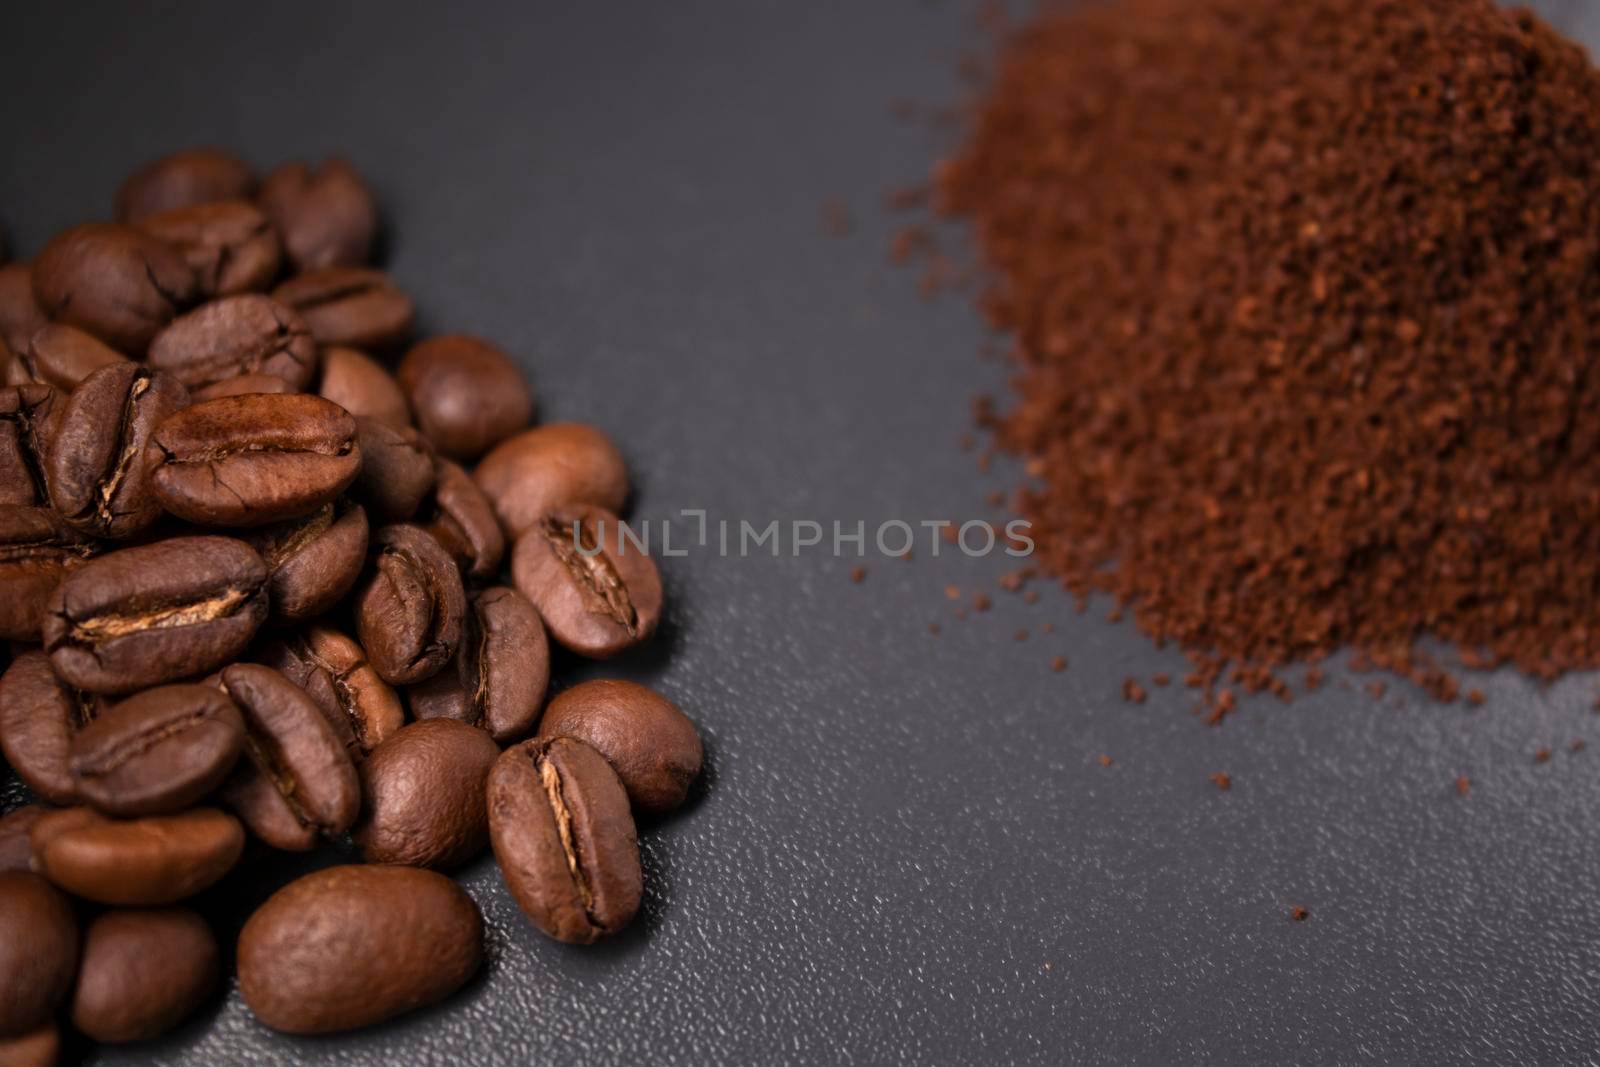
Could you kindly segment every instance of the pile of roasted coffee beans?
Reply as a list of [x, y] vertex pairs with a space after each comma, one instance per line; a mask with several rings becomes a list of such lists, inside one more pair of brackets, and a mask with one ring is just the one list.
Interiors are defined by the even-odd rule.
[[651, 638], [662, 610], [656, 565], [618, 529], [629, 485], [620, 453], [598, 429], [570, 423], [529, 428], [534, 402], [514, 363], [489, 342], [455, 334], [410, 343], [412, 299], [370, 263], [378, 217], [367, 183], [345, 162], [285, 165], [258, 182], [246, 163], [215, 150], [170, 155], [127, 179], [116, 197], [117, 222], [80, 225], [55, 237], [32, 263], [0, 266], [0, 640], [11, 642], [0, 690], [0, 751], [37, 800], [0, 817], [0, 1062], [52, 1063], [65, 1021], [93, 1042], [146, 1040], [173, 1028], [213, 996], [224, 958], [211, 927], [185, 900], [231, 879], [259, 879], [270, 854], [342, 843], [368, 863], [328, 867], [287, 884], [245, 921], [235, 953], [241, 997], [264, 1024], [298, 1034], [372, 1025], [451, 994], [483, 960], [480, 911], [441, 873], [493, 848], [509, 890], [538, 929], [565, 942], [591, 942], [626, 927], [641, 902], [642, 876], [633, 812], [661, 814], [682, 804], [702, 765], [697, 730], [672, 702], [632, 682], [591, 680], [546, 701], [553, 642], [581, 656], [607, 658]]

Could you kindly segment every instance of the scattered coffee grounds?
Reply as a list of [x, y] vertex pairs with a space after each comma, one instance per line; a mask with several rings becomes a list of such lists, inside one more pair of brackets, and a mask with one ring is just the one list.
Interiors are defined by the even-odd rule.
[[1148, 696], [1144, 687], [1134, 678], [1126, 678], [1122, 686], [1122, 695], [1125, 701], [1136, 704], [1143, 704]]
[[1582, 51], [1527, 12], [1503, 12], [1488, 0], [1125, 0], [1048, 10], [1008, 39], [963, 149], [936, 172], [937, 208], [970, 221], [991, 281], [982, 305], [993, 325], [1014, 337], [1017, 403], [982, 414], [1003, 447], [1026, 458], [1041, 480], [1022, 494], [1041, 563], [1078, 596], [1104, 591], [1133, 609], [1143, 632], [1187, 649], [1214, 719], [1223, 712], [1220, 685], [1232, 663], [1277, 669], [1349, 646], [1448, 699], [1456, 690], [1447, 670], [1414, 647], [1425, 633], [1466, 651], [1472, 665], [1512, 664], [1542, 679], [1600, 662], [1600, 78]]
[[1210, 781], [1216, 786], [1219, 791], [1227, 792], [1231, 789], [1232, 781], [1231, 776], [1226, 772], [1215, 772], [1208, 776]]

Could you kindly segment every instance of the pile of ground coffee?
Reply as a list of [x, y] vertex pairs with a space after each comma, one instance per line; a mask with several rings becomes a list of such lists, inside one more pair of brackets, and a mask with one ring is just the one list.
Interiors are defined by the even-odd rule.
[[1485, 0], [1127, 0], [1044, 13], [1009, 39], [964, 148], [935, 175], [939, 210], [971, 219], [992, 281], [984, 306], [994, 325], [1015, 335], [1017, 404], [988, 418], [1002, 445], [1026, 457], [1038, 481], [1020, 494], [1044, 565], [1076, 593], [1107, 592], [1132, 608], [1143, 631], [1189, 649], [1214, 714], [1234, 703], [1228, 684], [1281, 689], [1273, 668], [1345, 647], [1453, 698], [1456, 683], [1414, 647], [1425, 634], [1449, 641], [1469, 667], [1509, 662], [1542, 678], [1600, 662], [1600, 78], [1582, 51], [1529, 14], [1503, 12]]

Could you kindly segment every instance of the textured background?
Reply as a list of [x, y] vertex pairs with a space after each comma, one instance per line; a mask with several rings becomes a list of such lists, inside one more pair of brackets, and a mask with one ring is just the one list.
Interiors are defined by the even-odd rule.
[[[232, 992], [169, 1041], [96, 1055], [93, 1062], [199, 1064], [938, 1062], [1592, 1062], [1600, 1046], [1600, 734], [1593, 679], [1540, 688], [1510, 675], [1488, 678], [1485, 708], [1438, 707], [1401, 684], [1376, 702], [1344, 675], [1290, 706], [1252, 700], [1220, 729], [1203, 728], [1175, 689], [1133, 707], [1117, 696], [1126, 675], [1183, 670], [1183, 660], [1049, 591], [1034, 607], [992, 589], [1008, 560], [932, 557], [923, 543], [912, 563], [873, 558], [857, 586], [848, 559], [691, 556], [663, 561], [672, 607], [661, 640], [613, 669], [661, 687], [700, 723], [711, 758], [704, 793], [688, 812], [643, 832], [648, 891], [640, 921], [612, 944], [577, 950], [547, 942], [522, 920], [487, 859], [461, 873], [488, 920], [492, 957], [483, 977], [445, 1005], [372, 1033], [292, 1041], [255, 1026]], [[227, 144], [260, 164], [343, 151], [377, 184], [390, 226], [389, 267], [418, 298], [425, 328], [479, 331], [516, 354], [536, 384], [545, 417], [593, 420], [615, 435], [631, 460], [641, 518], [697, 507], [736, 521], [972, 518], [1007, 474], [981, 475], [957, 445], [973, 392], [1003, 389], [1003, 371], [976, 358], [983, 331], [964, 301], [922, 302], [912, 276], [887, 266], [883, 189], [919, 178], [942, 137], [891, 117], [889, 101], [952, 99], [954, 56], [979, 42], [964, 4], [892, 0], [591, 2], [577, 4], [12, 5], [0, 66], [0, 220], [23, 255], [80, 217], [106, 213], [119, 177], [151, 156], [194, 142]], [[996, 592], [995, 610], [957, 623], [943, 590], [949, 583]], [[823, 234], [822, 202], [848, 202], [858, 225], [845, 239]], [[1564, 16], [1600, 41], [1600, 4], [1570, 0]], [[215, 907], [235, 915], [276, 884], [265, 877]], [[1235, 780], [1224, 795], [1206, 777], [1223, 769]]]

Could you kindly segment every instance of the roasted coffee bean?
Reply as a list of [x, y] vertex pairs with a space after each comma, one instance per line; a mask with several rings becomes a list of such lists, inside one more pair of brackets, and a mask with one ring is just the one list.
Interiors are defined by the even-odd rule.
[[[26, 804], [0, 816], [0, 871], [26, 871], [31, 869], [32, 863], [31, 829], [47, 809], [37, 804]], [[0, 1063], [5, 1063], [4, 1058], [0, 1056]]]
[[174, 247], [194, 272], [200, 298], [213, 298], [267, 289], [277, 277], [283, 259], [280, 239], [262, 211], [247, 201], [235, 200], [185, 206], [141, 219], [136, 228]]
[[276, 669], [306, 691], [319, 706], [351, 754], [357, 762], [404, 726], [405, 718], [399, 696], [372, 668], [359, 644], [344, 634], [325, 625], [312, 625], [302, 633], [280, 637], [263, 646], [258, 657], [266, 665]]
[[344, 743], [319, 707], [306, 692], [274, 670], [257, 664], [236, 664], [222, 671], [221, 685], [244, 715], [247, 734], [245, 745], [247, 756], [223, 791], [223, 798], [257, 837], [273, 847], [286, 850], [307, 850], [315, 845], [319, 836], [334, 836], [347, 830], [359, 814], [360, 789], [356, 771]]
[[14, 349], [14, 356], [30, 380], [50, 385], [64, 392], [70, 392], [94, 371], [104, 366], [128, 362], [124, 356], [85, 331], [66, 325], [57, 323], [45, 326], [35, 333], [24, 348]]
[[21, 1036], [46, 1025], [71, 988], [78, 964], [79, 929], [69, 900], [41, 877], [27, 872], [0, 872], [0, 1036]]
[[527, 430], [502, 442], [481, 459], [472, 476], [490, 500], [509, 537], [516, 538], [557, 507], [589, 503], [615, 513], [621, 510], [629, 488], [622, 456], [608, 438], [591, 426], [573, 423], [556, 423]]
[[358, 638], [380, 676], [392, 684], [413, 684], [435, 675], [457, 652], [466, 600], [458, 569], [452, 559], [428, 533], [416, 526], [401, 524], [381, 528], [373, 539], [373, 563], [368, 577], [358, 589], [355, 604]]
[[64, 577], [93, 555], [96, 545], [66, 525], [56, 512], [44, 507], [0, 506], [0, 640], [39, 641], [51, 596]]
[[642, 876], [635, 828], [624, 787], [602, 755], [572, 737], [525, 741], [507, 749], [493, 766], [487, 787], [492, 846], [507, 886], [517, 903], [539, 929], [557, 940], [588, 944], [624, 928], [636, 912], [642, 896]]
[[97, 693], [120, 694], [182, 678], [199, 676], [237, 657], [266, 618], [268, 571], [260, 556], [244, 542], [222, 537], [180, 537], [105, 554], [72, 570], [53, 593], [43, 625], [44, 644], [56, 673], [75, 687]]
[[58, 1067], [60, 1052], [60, 1036], [56, 1025], [52, 1022], [21, 1036], [6, 1038], [0, 1036], [0, 1062], [9, 1067]]
[[132, 227], [109, 224], [86, 224], [66, 231], [48, 243], [34, 266], [34, 291], [42, 310], [54, 319], [84, 329], [127, 355], [141, 355], [153, 337], [197, 295], [193, 273], [176, 250]]
[[608, 658], [647, 639], [655, 630], [662, 606], [662, 590], [656, 565], [622, 530], [619, 518], [603, 509], [582, 506], [555, 510], [518, 539], [513, 552], [512, 569], [516, 587], [534, 603], [553, 640], [572, 651], [595, 658]]
[[198, 685], [171, 685], [146, 690], [111, 708], [78, 731], [72, 741], [69, 766], [79, 798], [104, 813], [124, 817], [176, 812], [200, 800], [223, 781], [242, 752], [245, 730], [238, 711], [226, 695], [211, 687]]
[[52, 504], [68, 523], [85, 534], [123, 540], [143, 532], [161, 516], [161, 506], [151, 487], [152, 458], [147, 453], [147, 444], [159, 424], [189, 403], [186, 387], [170, 376], [126, 361], [100, 368], [88, 376], [66, 401], [47, 459], [46, 475]]
[[213, 808], [195, 808], [182, 813], [125, 820], [111, 819], [83, 806], [47, 813], [37, 821], [30, 836], [37, 869], [54, 884], [77, 896], [103, 904], [144, 907], [170, 904], [187, 898], [216, 883], [235, 866], [244, 846], [244, 829], [234, 817]]
[[214, 933], [199, 915], [187, 908], [121, 909], [105, 912], [93, 920], [84, 932], [81, 963], [70, 1012], [74, 1027], [96, 1042], [116, 1043], [147, 1040], [167, 1032], [194, 1013], [214, 992], [220, 976], [220, 953]]
[[336, 866], [306, 875], [276, 892], [247, 920], [238, 940], [237, 965], [240, 992], [246, 1005], [263, 1024], [283, 1032], [309, 1034], [349, 1030], [375, 1024], [446, 998], [476, 973], [483, 961], [483, 921], [474, 902], [450, 879], [435, 872], [406, 867]]
[[270, 596], [272, 614], [279, 619], [294, 621], [315, 618], [331, 610], [353, 588], [365, 561], [368, 544], [368, 520], [362, 506], [332, 502], [308, 516], [257, 529], [244, 534], [244, 539], [258, 551], [271, 571]]
[[425, 527], [455, 560], [464, 573], [475, 579], [488, 579], [498, 574], [505, 550], [505, 535], [487, 497], [468, 473], [460, 465], [436, 456], [434, 501], [430, 520]]
[[460, 460], [473, 459], [527, 425], [533, 414], [533, 401], [525, 380], [513, 362], [496, 347], [480, 339], [464, 335], [448, 335], [427, 339], [410, 349], [399, 364], [396, 375], [420, 429], [444, 455]]
[[166, 371], [197, 391], [245, 374], [271, 374], [302, 390], [315, 378], [316, 346], [305, 323], [292, 310], [262, 294], [244, 294], [215, 300], [174, 320], [150, 344], [146, 362], [155, 369]]
[[54, 804], [70, 804], [76, 801], [77, 788], [69, 765], [73, 737], [96, 717], [99, 710], [98, 702], [61, 682], [52, 671], [48, 658], [41, 652], [34, 650], [19, 654], [0, 678], [0, 749], [17, 775], [40, 797]]
[[247, 374], [221, 381], [196, 391], [193, 395], [195, 402], [233, 396], [256, 394], [272, 394], [279, 395], [301, 392], [291, 383], [272, 374]]
[[14, 351], [23, 349], [35, 333], [49, 323], [49, 319], [39, 306], [34, 294], [32, 267], [25, 263], [10, 263], [0, 266], [0, 341]]
[[355, 422], [363, 466], [352, 488], [352, 493], [364, 502], [378, 523], [400, 522], [413, 517], [434, 484], [434, 462], [426, 443], [416, 431], [408, 427], [397, 431], [379, 420], [357, 415]]
[[367, 862], [447, 869], [460, 865], [483, 851], [488, 842], [486, 791], [488, 773], [501, 751], [484, 730], [445, 718], [408, 724], [372, 752], [360, 767], [364, 812], [353, 836]]
[[0, 387], [0, 506], [30, 506], [49, 502], [45, 471], [47, 454], [64, 405], [62, 396], [50, 386], [33, 383], [23, 385]]
[[255, 526], [310, 514], [334, 500], [355, 478], [362, 464], [353, 419], [334, 404], [313, 395], [250, 394], [200, 402], [168, 418], [151, 436], [152, 486], [161, 504], [178, 517], [206, 525]]
[[212, 148], [197, 148], [177, 152], [148, 164], [125, 180], [116, 194], [115, 208], [117, 220], [127, 222], [193, 205], [248, 198], [255, 193], [255, 177], [249, 165], [230, 153]]
[[549, 677], [549, 649], [543, 625], [533, 605], [515, 589], [493, 586], [472, 596], [465, 616], [460, 649], [451, 667], [408, 690], [408, 699], [415, 719], [448, 718], [480, 727], [502, 744], [528, 736], [538, 719]]
[[411, 426], [410, 409], [397, 381], [382, 365], [356, 349], [340, 346], [331, 346], [322, 351], [319, 395], [343, 407], [353, 415], [371, 417], [398, 431]]
[[700, 772], [703, 758], [702, 745], [694, 725], [675, 704], [645, 686], [622, 680], [594, 680], [577, 685], [554, 698], [541, 719], [539, 737], [569, 736], [584, 741], [602, 754], [619, 776], [636, 811], [658, 814], [674, 810], [683, 803], [691, 785]]
[[356, 170], [340, 158], [331, 158], [315, 171], [303, 162], [289, 162], [272, 171], [263, 181], [259, 197], [261, 205], [283, 237], [288, 256], [299, 272], [328, 267], [359, 267], [369, 263], [378, 223], [376, 205], [371, 191]]
[[305, 321], [320, 344], [373, 349], [388, 348], [402, 343], [410, 333], [413, 316], [412, 300], [381, 271], [340, 267], [331, 267], [302, 274], [279, 285], [272, 293], [274, 298], [296, 310]]

